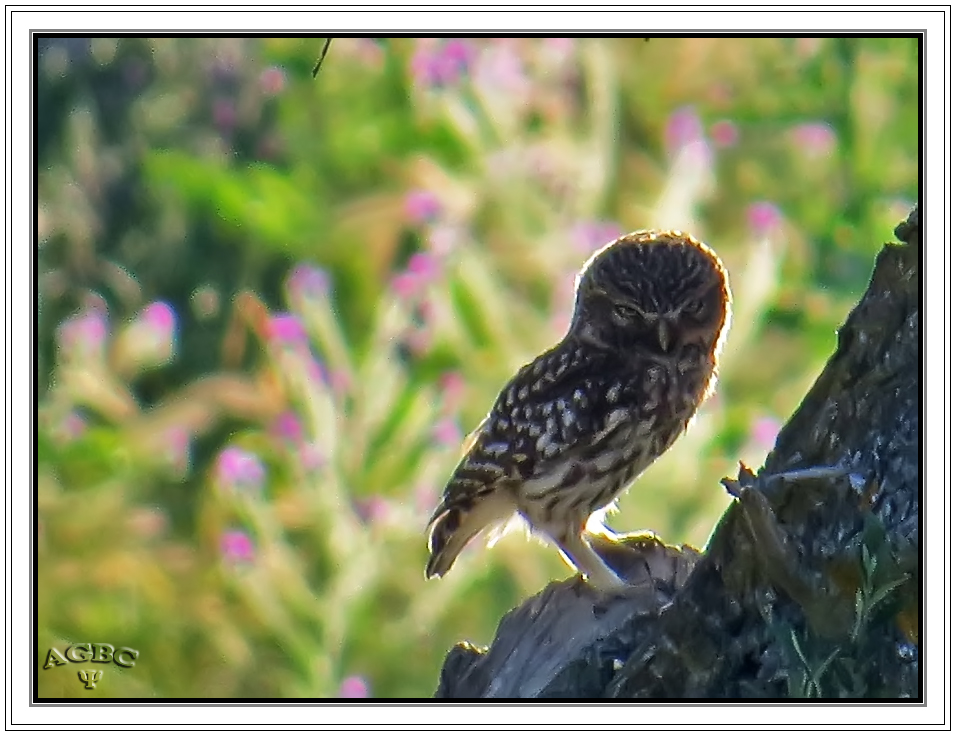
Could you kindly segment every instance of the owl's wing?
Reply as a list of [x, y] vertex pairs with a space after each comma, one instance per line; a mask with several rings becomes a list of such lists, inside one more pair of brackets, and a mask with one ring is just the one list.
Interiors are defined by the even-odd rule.
[[500, 393], [491, 411], [478, 427], [444, 490], [442, 498], [429, 523], [429, 547], [431, 554], [425, 571], [428, 577], [444, 575], [469, 540], [485, 528], [504, 522], [517, 511], [516, 497], [508, 491], [535, 474], [542, 457], [552, 456], [590, 431], [584, 413], [571, 410], [572, 404], [585, 395], [601, 371], [593, 352], [566, 345], [557, 346], [522, 368]]
[[520, 369], [499, 395], [491, 411], [474, 431], [466, 443], [462, 458], [445, 488], [441, 505], [433, 518], [441, 514], [444, 507], [458, 503], [466, 497], [482, 496], [492, 492], [500, 483], [519, 482], [531, 476], [537, 464], [573, 447], [580, 439], [602, 431], [607, 399], [606, 384], [615, 380], [607, 355], [581, 346], [559, 344]]

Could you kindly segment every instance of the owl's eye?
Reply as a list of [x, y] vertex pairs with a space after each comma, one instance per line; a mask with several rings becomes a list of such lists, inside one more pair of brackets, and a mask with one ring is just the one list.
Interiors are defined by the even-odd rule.
[[638, 318], [639, 312], [633, 307], [624, 303], [615, 303], [613, 306], [613, 314], [617, 320], [623, 324], [629, 323]]
[[706, 317], [707, 305], [703, 300], [695, 300], [685, 305], [684, 312], [687, 315], [696, 320], [702, 320]]

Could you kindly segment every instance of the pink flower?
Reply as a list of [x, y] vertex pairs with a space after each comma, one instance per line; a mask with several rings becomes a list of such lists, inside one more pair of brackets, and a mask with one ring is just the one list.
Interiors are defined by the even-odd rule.
[[159, 301], [147, 305], [142, 311], [140, 317], [144, 324], [152, 329], [168, 338], [172, 336], [176, 326], [175, 312], [169, 304], [165, 302]]
[[458, 39], [417, 39], [417, 46], [411, 61], [412, 78], [417, 85], [429, 88], [441, 88], [456, 84], [467, 74], [475, 53], [474, 47], [468, 40]]
[[433, 336], [431, 331], [424, 327], [409, 329], [402, 339], [402, 345], [412, 355], [416, 357], [420, 357], [428, 353], [432, 346], [433, 342]]
[[712, 166], [713, 160], [713, 154], [710, 143], [703, 139], [699, 139], [689, 143], [681, 149], [682, 155], [688, 165], [693, 169], [708, 169]]
[[308, 335], [301, 321], [294, 315], [281, 313], [271, 317], [268, 324], [268, 334], [270, 339], [277, 343], [292, 346], [306, 346], [308, 342]]
[[751, 439], [761, 448], [767, 451], [773, 449], [778, 434], [782, 426], [780, 421], [773, 417], [762, 417], [754, 422], [751, 428]]
[[512, 39], [506, 39], [496, 43], [480, 56], [475, 71], [476, 83], [487, 90], [508, 95], [517, 101], [524, 102], [529, 98], [530, 82], [525, 71], [523, 62], [516, 49]]
[[453, 419], [445, 417], [439, 420], [434, 426], [432, 430], [432, 437], [439, 443], [448, 447], [459, 447], [462, 440], [462, 434], [457, 422]]
[[435, 488], [431, 486], [420, 486], [415, 490], [414, 497], [416, 510], [422, 513], [430, 512], [435, 506], [438, 500], [438, 494]]
[[816, 37], [811, 38], [798, 38], [795, 42], [795, 50], [798, 56], [805, 60], [817, 55], [823, 45], [823, 39]]
[[762, 201], [751, 204], [747, 211], [747, 220], [752, 231], [757, 235], [762, 237], [779, 228], [783, 221], [782, 214], [777, 206], [769, 202]]
[[462, 69], [466, 67], [475, 56], [475, 51], [471, 42], [467, 39], [450, 39], [445, 45], [443, 51], [444, 56], [448, 62]]
[[550, 52], [560, 57], [566, 57], [572, 55], [575, 49], [577, 39], [573, 38], [545, 38], [540, 41]]
[[610, 221], [582, 221], [573, 226], [571, 230], [571, 239], [575, 249], [584, 253], [590, 253], [625, 234], [620, 224]]
[[286, 281], [286, 288], [290, 305], [300, 313], [305, 311], [310, 303], [327, 296], [329, 292], [330, 281], [327, 272], [309, 263], [299, 263], [292, 271]]
[[405, 270], [392, 278], [392, 289], [400, 298], [410, 299], [421, 294], [429, 284], [435, 281], [441, 275], [441, 265], [437, 258], [429, 253], [419, 252], [412, 255]]
[[407, 266], [407, 271], [413, 274], [424, 283], [432, 282], [438, 278], [441, 274], [441, 265], [436, 257], [428, 253], [423, 252], [419, 252], [412, 255]]
[[299, 448], [299, 461], [303, 469], [307, 471], [313, 471], [317, 470], [325, 465], [326, 459], [324, 455], [315, 444], [303, 442]]
[[812, 158], [825, 157], [831, 155], [836, 147], [836, 136], [833, 130], [827, 123], [822, 122], [800, 124], [790, 130], [791, 140], [808, 156]]
[[66, 357], [75, 357], [82, 360], [102, 355], [109, 332], [108, 322], [104, 312], [97, 310], [88, 310], [61, 323], [57, 331], [58, 350]]
[[282, 441], [296, 445], [304, 440], [304, 433], [302, 425], [297, 416], [292, 411], [286, 411], [281, 414], [273, 423], [271, 430], [272, 434]]
[[703, 139], [703, 128], [699, 118], [692, 106], [685, 106], [673, 112], [666, 124], [665, 131], [665, 148], [670, 155], [675, 155], [688, 144]]
[[143, 308], [124, 333], [122, 343], [122, 351], [131, 362], [139, 366], [157, 366], [167, 363], [175, 354], [176, 332], [176, 316], [172, 307], [166, 302], [158, 301], [150, 304]]
[[220, 551], [225, 562], [232, 565], [243, 563], [252, 563], [255, 558], [255, 550], [251, 539], [245, 532], [233, 529], [223, 533], [220, 540]]
[[403, 272], [394, 276], [391, 281], [391, 288], [400, 299], [410, 299], [418, 293], [420, 285], [420, 280], [413, 274], [407, 272]]
[[260, 85], [265, 93], [269, 95], [277, 95], [284, 89], [286, 82], [286, 77], [284, 72], [280, 67], [272, 66], [263, 71], [260, 76]]
[[441, 203], [435, 194], [426, 190], [413, 190], [406, 195], [404, 205], [406, 215], [412, 223], [421, 224], [435, 220], [441, 214], [442, 208]]
[[465, 391], [465, 381], [461, 374], [457, 372], [448, 372], [439, 377], [439, 383], [442, 393], [442, 409], [443, 413], [450, 414], [455, 412], [460, 407]]
[[341, 396], [347, 395], [352, 388], [352, 379], [350, 375], [347, 371], [341, 369], [331, 370], [328, 378], [330, 386], [335, 393]]
[[87, 422], [79, 413], [72, 411], [65, 416], [58, 426], [56, 434], [61, 439], [66, 442], [73, 442], [84, 434], [87, 429]]
[[719, 148], [725, 148], [730, 147], [736, 144], [738, 139], [738, 130], [736, 125], [732, 122], [728, 120], [721, 120], [714, 123], [711, 127], [711, 136], [715, 145]]
[[439, 224], [430, 228], [426, 236], [426, 243], [429, 251], [437, 256], [443, 256], [453, 251], [462, 239], [462, 232], [460, 228], [452, 225], [444, 224]]
[[380, 523], [386, 519], [390, 512], [390, 503], [384, 498], [378, 495], [375, 495], [364, 498], [353, 499], [352, 505], [359, 519], [365, 524], [373, 524]]
[[180, 476], [185, 476], [188, 470], [190, 461], [190, 448], [191, 436], [186, 430], [180, 427], [173, 427], [166, 432], [164, 454], [166, 461], [174, 472]]
[[353, 675], [345, 678], [341, 684], [338, 694], [338, 698], [366, 698], [370, 697], [370, 690], [368, 684], [361, 676]]
[[242, 492], [255, 492], [261, 489], [265, 476], [265, 469], [258, 457], [235, 446], [230, 446], [223, 450], [218, 457], [216, 465], [216, 479], [221, 488]]
[[310, 353], [305, 356], [303, 365], [305, 374], [309, 381], [315, 384], [327, 384], [327, 375], [323, 364]]
[[295, 453], [301, 465], [305, 470], [310, 471], [320, 468], [325, 462], [325, 458], [315, 444], [307, 441], [304, 428], [299, 418], [290, 410], [280, 415], [273, 423], [271, 429], [271, 434]]
[[380, 70], [384, 64], [386, 39], [372, 38], [356, 38], [352, 40], [352, 54], [360, 61], [364, 64], [377, 70]]

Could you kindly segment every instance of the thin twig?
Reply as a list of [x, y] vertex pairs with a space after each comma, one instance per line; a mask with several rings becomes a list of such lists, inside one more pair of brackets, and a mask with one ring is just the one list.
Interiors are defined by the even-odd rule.
[[332, 39], [330, 36], [326, 40], [320, 56], [316, 64], [313, 69], [312, 74], [314, 79], [317, 75], [326, 56], [328, 50], [330, 46]]

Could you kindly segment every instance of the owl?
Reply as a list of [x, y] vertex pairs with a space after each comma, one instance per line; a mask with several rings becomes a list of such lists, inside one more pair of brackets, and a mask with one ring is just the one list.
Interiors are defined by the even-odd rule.
[[594, 252], [577, 275], [573, 313], [567, 332], [558, 343], [519, 369], [501, 391], [455, 468], [429, 524], [427, 578], [444, 576], [467, 543], [480, 532], [502, 526], [519, 514], [534, 533], [554, 544], [565, 559], [596, 588], [610, 591], [625, 584], [588, 543], [584, 528], [611, 508], [625, 488], [676, 441], [715, 386], [719, 355], [731, 317], [731, 295], [727, 273], [718, 256], [704, 244], [682, 232], [646, 230], [628, 234]]

